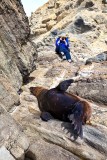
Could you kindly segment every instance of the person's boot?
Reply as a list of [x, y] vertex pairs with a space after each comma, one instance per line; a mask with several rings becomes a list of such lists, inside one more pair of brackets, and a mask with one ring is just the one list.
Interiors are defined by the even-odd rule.
[[62, 57], [64, 54], [64, 52], [61, 52]]
[[71, 63], [73, 61], [70, 59], [68, 59], [68, 62]]
[[63, 60], [66, 60], [66, 56], [64, 54], [62, 57]]
[[64, 60], [66, 60], [66, 55], [65, 57], [64, 52], [61, 52], [62, 58]]

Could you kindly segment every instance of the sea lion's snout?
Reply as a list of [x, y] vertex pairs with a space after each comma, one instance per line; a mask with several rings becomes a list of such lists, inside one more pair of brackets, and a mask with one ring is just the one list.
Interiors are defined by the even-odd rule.
[[42, 87], [31, 87], [29, 88], [31, 93], [32, 94], [37, 97], [38, 96], [40, 96], [38, 95], [42, 93], [41, 92], [45, 89]]

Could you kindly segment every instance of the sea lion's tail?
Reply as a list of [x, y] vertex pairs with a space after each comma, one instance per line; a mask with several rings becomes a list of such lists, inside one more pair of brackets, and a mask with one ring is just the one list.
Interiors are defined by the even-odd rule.
[[71, 112], [68, 117], [71, 123], [72, 137], [73, 135], [74, 139], [75, 141], [79, 136], [82, 140], [83, 136], [82, 121], [83, 111], [83, 107], [80, 101], [76, 103], [75, 104], [72, 110], [71, 111]]

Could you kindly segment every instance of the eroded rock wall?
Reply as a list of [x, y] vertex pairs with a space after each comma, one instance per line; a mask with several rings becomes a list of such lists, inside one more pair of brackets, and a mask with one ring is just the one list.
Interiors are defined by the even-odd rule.
[[20, 88], [22, 84], [23, 80], [23, 76], [24, 77], [30, 73], [35, 66], [36, 53], [35, 46], [29, 39], [30, 31], [28, 20], [28, 19], [23, 9], [23, 8], [22, 4], [20, 0], [8, 0], [10, 1], [5, 0], [1, 0], [0, 3], [0, 100], [1, 102], [6, 108], [8, 111], [13, 105], [18, 103], [19, 100], [17, 92]]

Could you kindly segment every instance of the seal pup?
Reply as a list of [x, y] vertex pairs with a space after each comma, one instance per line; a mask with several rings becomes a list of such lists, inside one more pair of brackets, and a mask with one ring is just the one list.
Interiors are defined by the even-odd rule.
[[37, 97], [39, 107], [42, 113], [41, 112], [41, 116], [42, 120], [47, 121], [53, 118], [53, 117], [60, 120], [67, 122], [70, 122], [72, 131], [73, 133], [74, 140], [76, 140], [79, 136], [82, 140], [83, 136], [83, 132], [82, 125], [86, 124], [87, 121], [89, 121], [92, 113], [92, 110], [90, 104], [85, 100], [73, 94], [67, 93], [66, 91], [70, 85], [70, 84], [74, 82], [73, 78], [68, 80], [66, 80], [60, 83], [59, 84], [57, 87], [50, 89], [49, 90], [42, 87], [30, 87], [30, 91], [33, 95]]

